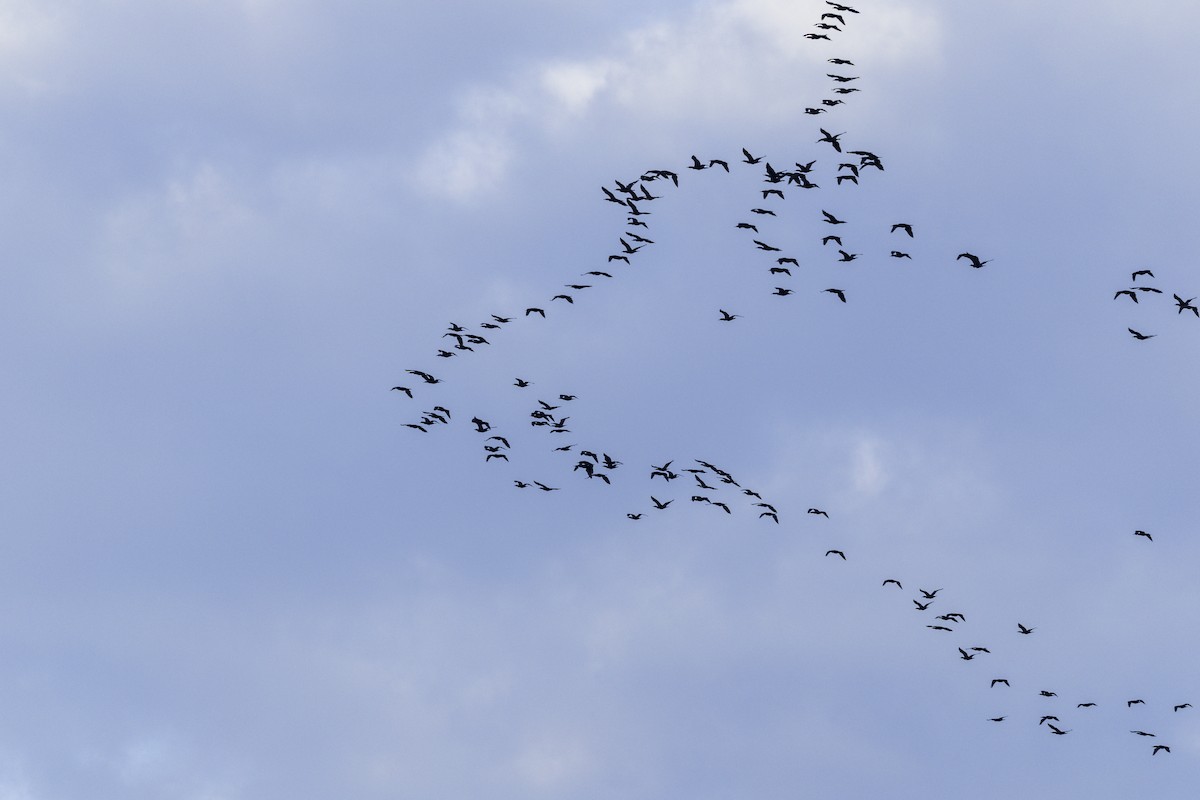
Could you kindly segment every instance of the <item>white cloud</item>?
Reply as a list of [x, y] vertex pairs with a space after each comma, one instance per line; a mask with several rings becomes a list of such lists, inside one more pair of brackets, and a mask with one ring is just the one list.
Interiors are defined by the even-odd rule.
[[[696, 6], [682, 19], [650, 23], [612, 43], [602, 56], [574, 59], [555, 58], [529, 68], [506, 83], [473, 87], [460, 107], [458, 124], [418, 157], [414, 173], [421, 188], [459, 201], [501, 185], [520, 148], [542, 137], [574, 129], [595, 136], [596, 126], [611, 118], [643, 128], [652, 123], [681, 131], [700, 124], [727, 127], [731, 119], [791, 119], [802, 107], [804, 81], [825, 80], [817, 71], [795, 69], [800, 64], [823, 64], [828, 53], [804, 38], [822, 6], [803, 5], [777, 0], [734, 0]], [[852, 47], [893, 63], [922, 59], [938, 51], [941, 26], [927, 9], [889, 8], [869, 16], [869, 22], [853, 21]], [[797, 76], [784, 82], [763, 79], [785, 73]]]

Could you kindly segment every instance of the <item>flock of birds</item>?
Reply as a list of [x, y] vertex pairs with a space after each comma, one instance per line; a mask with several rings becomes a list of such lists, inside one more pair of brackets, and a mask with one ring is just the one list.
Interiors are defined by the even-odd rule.
[[[801, 291], [791, 270], [800, 266], [799, 256], [767, 241], [788, 193], [819, 189], [816, 158], [781, 167], [743, 147], [740, 160], [692, 156], [682, 169], [649, 168], [634, 179], [600, 187], [604, 201], [620, 208], [624, 230], [603, 268], [591, 269], [550, 297], [547, 303], [527, 306], [522, 313], [495, 314], [472, 330], [455, 322], [449, 324], [433, 357], [447, 360], [486, 349], [505, 326], [527, 318], [546, 318], [550, 306], [573, 306], [580, 293], [616, 278], [614, 264], [629, 266], [643, 250], [656, 244], [647, 219], [660, 187], [680, 188], [683, 169], [695, 173], [755, 168], [762, 174], [761, 198], [735, 226], [764, 257], [774, 296], [786, 297]], [[625, 511], [625, 518], [634, 522], [685, 504], [710, 509], [719, 517], [747, 512], [768, 523], [780, 524], [784, 505], [741, 483], [730, 471], [708, 460], [671, 458], [639, 472], [650, 483], [645, 506]], [[556, 389], [527, 404], [529, 425], [562, 460], [562, 479], [593, 481], [611, 486], [623, 463], [600, 446], [565, 442], [577, 395]], [[931, 634], [949, 637], [949, 654], [965, 662], [998, 659], [991, 645], [956, 637], [969, 632], [966, 613], [956, 610], [941, 611], [944, 589], [922, 589], [910, 600]], [[836, 187], [861, 184], [869, 175], [885, 171], [881, 157], [867, 149], [849, 149], [842, 140], [847, 134], [821, 128], [814, 144], [827, 145], [837, 165], [830, 175]], [[848, 221], [825, 208], [814, 222], [822, 248], [837, 254], [836, 263], [848, 263], [864, 257], [841, 231]], [[857, 66], [848, 59], [832, 57], [830, 96], [804, 111], [813, 116], [832, 113], [858, 91], [858, 75], [842, 74]], [[518, 437], [477, 415], [469, 419], [478, 435], [484, 461], [511, 463], [516, 454], [513, 443]], [[829, 8], [806, 39], [831, 42], [858, 10], [826, 0]], [[1058, 692], [1038, 687], [1035, 695], [1048, 703], [1035, 726], [1057, 737], [1072, 733], [1053, 705]], [[404, 426], [424, 434], [453, 423], [452, 411], [440, 403], [421, 412]], [[887, 229], [895, 243], [885, 258], [911, 261], [908, 243], [917, 240], [916, 225], [898, 220]], [[1165, 293], [1143, 282], [1155, 276], [1149, 269], [1132, 272], [1132, 286], [1113, 295], [1135, 304]], [[405, 371], [416, 380], [391, 387], [411, 399], [445, 381], [422, 368]], [[515, 489], [549, 493], [562, 490], [562, 480], [512, 478]], [[946, 261], [980, 269], [991, 262], [965, 249]], [[1173, 294], [1178, 316], [1188, 311], [1200, 320], [1200, 309], [1189, 299]], [[989, 690], [1015, 690], [1008, 677], [992, 674], [985, 680]], [[808, 287], [846, 304], [850, 300], [844, 287]], [[1011, 636], [1030, 637], [1038, 628], [1015, 621]], [[1073, 706], [1080, 719], [1099, 703], [1083, 698]], [[716, 321], [732, 323], [743, 315], [720, 307]], [[522, 393], [534, 386], [533, 381], [515, 376], [511, 388]], [[830, 547], [823, 556], [845, 562], [851, 557], [842, 549]], [[810, 506], [805, 513], [812, 519], [829, 518], [828, 511]], [[881, 585], [904, 592], [902, 580], [887, 576]], [[1149, 754], [1170, 753], [1170, 745], [1153, 741]], [[1129, 732], [1140, 739], [1158, 737], [1139, 726]], [[1189, 702], [1169, 704], [1174, 714], [1192, 708]], [[1130, 327], [1128, 332], [1139, 341], [1155, 337]], [[1141, 698], [1124, 700], [1128, 709], [1147, 705]], [[1007, 713], [988, 718], [993, 724], [1008, 721]], [[1154, 541], [1150, 533], [1138, 529], [1132, 535]]]
[[[1130, 280], [1133, 285], [1127, 288], [1117, 290], [1113, 296], [1114, 301], [1123, 297], [1140, 307], [1142, 304], [1138, 297], [1151, 298], [1164, 296], [1163, 290], [1149, 285], [1139, 279], [1155, 278], [1154, 273], [1149, 269], [1139, 269], [1132, 272]], [[1176, 316], [1182, 315], [1186, 312], [1191, 312], [1195, 318], [1200, 319], [1200, 309], [1194, 304], [1196, 297], [1185, 299], [1177, 293], [1173, 293], [1172, 297], [1174, 301], [1176, 310]], [[1128, 326], [1128, 331], [1135, 340], [1143, 341], [1153, 338], [1159, 334], [1145, 333]]]

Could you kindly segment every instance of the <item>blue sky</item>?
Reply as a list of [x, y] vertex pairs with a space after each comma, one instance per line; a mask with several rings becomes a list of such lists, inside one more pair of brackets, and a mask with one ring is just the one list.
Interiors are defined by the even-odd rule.
[[[1198, 408], [1194, 357], [1200, 322], [1166, 298], [1199, 295], [1194, 71], [1197, 10], [1188, 4], [866, 2], [831, 43], [804, 39], [829, 5], [795, 1], [435, 4], [272, 2], [13, 2], [0, 7], [0, 202], [4, 211], [2, 449], [0, 800], [79, 798], [692, 798], [971, 794], [982, 797], [1191, 797], [1200, 775], [1200, 716], [1196, 676]], [[725, 485], [732, 514], [690, 500], [695, 480], [650, 478], [651, 466], [697, 459], [718, 465], [779, 509], [778, 526]], [[651, 181], [649, 229], [631, 228], [599, 190], [658, 167], [679, 172], [679, 188]], [[817, 190], [763, 200], [761, 167], [739, 163], [743, 146], [781, 168], [814, 160]], [[856, 185], [834, 183], [839, 160], [818, 127], [883, 160]], [[829, 57], [851, 58], [861, 91], [822, 117], [803, 113], [831, 93]], [[528, 426], [530, 409], [566, 392], [569, 435]], [[622, 460], [608, 487], [570, 469], [585, 448]], [[486, 462], [474, 415], [511, 440], [510, 463]], [[451, 321], [492, 342], [441, 360]], [[626, 264], [608, 261], [628, 230], [655, 240]], [[784, 277], [750, 239], [777, 244], [801, 263]], [[1113, 298], [1144, 267], [1164, 294]], [[820, 210], [834, 212], [853, 262], [839, 264]], [[403, 427], [438, 404], [453, 420], [425, 434]], [[729, 160], [730, 170], [687, 171], [692, 156]], [[951, 633], [926, 628], [950, 610], [967, 616]], [[927, 612], [913, 606], [920, 589], [941, 590]], [[965, 250], [992, 261], [976, 271], [954, 257]], [[477, 327], [493, 314], [517, 318], [497, 331]], [[1055, 736], [1037, 720], [1050, 713], [1070, 735]], [[515, 489], [514, 480], [546, 482], [558, 492]], [[424, 388], [406, 369], [445, 379]], [[963, 662], [957, 647], [991, 649]]]

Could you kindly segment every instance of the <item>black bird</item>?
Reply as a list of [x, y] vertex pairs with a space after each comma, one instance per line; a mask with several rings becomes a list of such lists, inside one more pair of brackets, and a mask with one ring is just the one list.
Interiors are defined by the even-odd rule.
[[844, 181], [848, 181], [852, 182], [857, 185], [858, 183], [858, 178], [853, 175], [839, 175], [836, 179], [837, 184], [840, 185]]
[[831, 288], [822, 291], [825, 293], [832, 293], [836, 295], [841, 301], [841, 302], [846, 303], [844, 291], [840, 289]]
[[915, 599], [913, 599], [914, 605], [916, 606], [916, 610], [923, 611], [928, 609], [931, 603], [921, 603]]
[[714, 165], [718, 165], [724, 168], [727, 173], [729, 172], [729, 167], [727, 162], [723, 160], [717, 159], [713, 159], [709, 161], [709, 167], [713, 167]]
[[736, 225], [736, 228], [741, 229], [747, 229], [755, 231], [757, 234], [758, 230], [757, 227], [750, 223], [741, 222]]
[[891, 257], [896, 258], [907, 258], [912, 259], [911, 255], [902, 251], [892, 250], [890, 253]]
[[777, 252], [781, 250], [781, 248], [771, 246], [764, 243], [758, 240], [752, 240], [757, 246], [761, 250], [769, 252]]
[[815, 115], [828, 112], [826, 108], [821, 108], [807, 107], [805, 109], [805, 113], [811, 115]]
[[767, 209], [759, 208], [753, 208], [750, 212], [762, 215], [766, 215], [777, 216], [775, 212]]
[[791, 257], [780, 257], [776, 259], [777, 264], [783, 265], [781, 264], [789, 263], [795, 266], [799, 266], [797, 258]]
[[1139, 730], [1131, 730], [1130, 732], [1136, 735], [1147, 737], [1153, 737], [1157, 738], [1155, 734]]
[[861, 90], [857, 88], [847, 87], [840, 87], [838, 88], [834, 88], [833, 91], [840, 94], [847, 94], [857, 92]]
[[586, 275], [611, 278], [614, 277], [609, 273], [601, 271], [591, 271], [582, 274]]
[[628, 256], [618, 254], [608, 255], [608, 262], [619, 260], [623, 261], [628, 264], [630, 263]]
[[982, 260], [977, 256], [967, 252], [959, 254], [956, 258], [956, 260], [960, 260], [964, 258], [968, 259], [971, 267], [976, 268], [982, 268], [985, 264], [990, 263], [990, 260]]
[[804, 37], [812, 40], [816, 40], [820, 39], [825, 40], [830, 40], [831, 42], [829, 35], [822, 34], [806, 33]]
[[635, 513], [627, 513], [626, 515], [629, 519], [633, 520], [637, 520], [642, 517], [642, 513], [633, 514]]
[[1145, 275], [1151, 277], [1155, 277], [1151, 270], [1147, 269], [1141, 269], [1143, 270], [1138, 270], [1132, 273], [1131, 280], [1136, 281], [1139, 276]]
[[1071, 732], [1072, 729], [1064, 730], [1060, 729], [1051, 723], [1048, 723], [1048, 726], [1054, 735], [1064, 735]]
[[708, 166], [704, 165], [694, 154], [691, 156], [692, 164], [688, 166], [689, 169], [698, 170], [708, 169]]
[[1174, 706], [1172, 711], [1177, 712], [1185, 708], [1190, 708], [1193, 706], [1189, 703], [1179, 704]]
[[537, 487], [543, 491], [555, 491], [559, 489], [559, 487], [550, 487], [538, 481], [534, 481], [534, 483]]
[[745, 148], [743, 148], [742, 151], [744, 155], [744, 163], [753, 165], [757, 164], [762, 161], [762, 157], [755, 157], [751, 155], [749, 151]]
[[958, 649], [960, 653], [960, 658], [963, 660], [971, 660], [977, 657], [973, 654], [970, 654], [960, 647]]
[[822, 510], [815, 508], [809, 508], [806, 513], [815, 515], [819, 515], [824, 516], [827, 518], [829, 517], [828, 513]]
[[772, 294], [779, 296], [787, 296], [793, 293], [793, 290], [782, 287], [775, 287], [775, 292]]
[[923, 589], [919, 589], [925, 599], [934, 599], [936, 596], [942, 589], [938, 588], [940, 589], [929, 591]]
[[1121, 290], [1115, 293], [1113, 298], [1114, 300], [1118, 298], [1123, 295], [1126, 295], [1135, 303], [1139, 302], [1137, 295], [1135, 291], [1131, 289], [1127, 290]]
[[991, 684], [991, 688], [998, 684], [1002, 683], [1007, 686], [1011, 686], [1008, 680], [1003, 678], [999, 678], [995, 679], [992, 679]]
[[1037, 628], [1029, 628], [1018, 622], [1019, 633], [1027, 635], [1032, 633]]
[[763, 199], [772, 194], [777, 195], [780, 199], [784, 199], [784, 195], [782, 191], [777, 189], [769, 189], [765, 190], [762, 190]]
[[1140, 530], [1136, 530], [1134, 533], [1135, 536], [1141, 536], [1146, 538], [1151, 541], [1153, 541], [1152, 536], [1148, 533], [1144, 531]]
[[1181, 313], [1185, 310], [1191, 310], [1200, 319], [1200, 309], [1199, 309], [1191, 303], [1197, 298], [1194, 297], [1187, 300], [1182, 299], [1177, 293], [1173, 295], [1177, 305], [1177, 314]]
[[1160, 750], [1165, 752], [1170, 753], [1170, 747], [1166, 745], [1153, 745], [1152, 755], [1156, 755]]
[[838, 219], [832, 214], [826, 211], [822, 210], [826, 222], [830, 224], [845, 224], [846, 221]]
[[507, 455], [502, 453], [489, 453], [485, 458], [485, 462], [494, 458], [505, 459], [503, 460], [508, 461]]
[[1136, 704], [1145, 704], [1144, 700], [1137, 699], [1127, 701], [1127, 708], [1129, 708]]
[[1041, 690], [1039, 693], [1040, 696], [1047, 697], [1057, 697], [1057, 693], [1045, 690]]
[[945, 626], [937, 625], [928, 625], [925, 627], [935, 630], [942, 631], [953, 632], [953, 629]]
[[651, 499], [657, 509], [661, 510], [667, 508], [674, 500], [668, 500], [664, 502], [657, 499], [652, 496], [651, 495]]
[[858, 76], [850, 77], [832, 74], [827, 74], [827, 77], [829, 77], [840, 83], [845, 83], [853, 81], [858, 79]]
[[911, 224], [905, 223], [896, 223], [891, 226], [891, 232], [894, 232], [898, 229], [904, 230], [908, 235], [911, 239], [913, 237], [913, 233]]
[[740, 315], [732, 314], [722, 309], [718, 309], [720, 314], [722, 315], [720, 321], [731, 321], [740, 317]]
[[881, 585], [884, 586], [888, 585], [889, 583], [895, 585], [901, 589], [903, 588], [901, 584], [898, 580], [894, 579], [885, 579]]
[[1005, 720], [1006, 718], [1005, 716], [1001, 716], [999, 717], [993, 718], [989, 718], [989, 721], [997, 722], [1001, 722]]
[[838, 262], [846, 262], [846, 263], [854, 261], [860, 254], [854, 253], [848, 253], [847, 251], [838, 249], [841, 256]]
[[564, 294], [559, 294], [551, 298], [551, 301], [555, 300], [560, 299], [566, 300], [568, 303], [573, 304], [573, 299], [570, 295]]
[[501, 442], [505, 448], [512, 449], [507, 439], [502, 436], [494, 435], [487, 438], [488, 441], [493, 440]]
[[525, 310], [525, 316], [529, 316], [530, 314], [535, 313], [540, 314], [544, 319], [546, 315], [544, 309], [534, 307], [530, 307]]
[[1081, 703], [1077, 704], [1077, 708], [1086, 708], [1095, 707], [1097, 703], [1091, 702]]
[[524, 388], [533, 385], [529, 381], [519, 378], [515, 379], [514, 385], [520, 388]]
[[822, 244], [827, 246], [831, 240], [840, 246], [844, 245], [843, 244], [841, 237], [836, 235], [830, 235], [822, 238]]
[[853, 65], [853, 62], [845, 59], [839, 58], [831, 58], [826, 60], [830, 63], [837, 65]]
[[1138, 340], [1146, 340], [1150, 338], [1154, 338], [1157, 334], [1144, 334], [1135, 330], [1131, 328], [1127, 328], [1134, 338]]
[[843, 551], [831, 549], [826, 552], [824, 556], [834, 555], [838, 555], [844, 560], [846, 560], [846, 557]]
[[401, 391], [408, 395], [411, 399], [413, 397], [411, 389], [407, 387], [401, 386], [395, 386], [390, 389], [393, 391]]
[[422, 432], [428, 432], [426, 428], [420, 425], [412, 423], [406, 423], [405, 426], [411, 428], [416, 429]]
[[819, 129], [823, 135], [822, 139], [817, 140], [818, 143], [823, 142], [829, 142], [837, 152], [842, 152], [841, 146], [838, 140], [845, 133], [833, 134], [822, 128]]
[[473, 417], [471, 421], [476, 427], [477, 432], [486, 432], [491, 429], [491, 424], [477, 417]]
[[528, 488], [531, 484], [518, 480], [514, 480], [514, 484], [516, 488]]
[[427, 373], [417, 370], [406, 370], [407, 373], [415, 375], [421, 378], [426, 384], [436, 384], [442, 381]]

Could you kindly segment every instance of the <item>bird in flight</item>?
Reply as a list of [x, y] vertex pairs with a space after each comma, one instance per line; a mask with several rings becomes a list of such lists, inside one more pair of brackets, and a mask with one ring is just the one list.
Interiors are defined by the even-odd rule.
[[982, 268], [985, 264], [990, 263], [990, 260], [982, 260], [977, 256], [968, 252], [964, 252], [957, 256], [956, 260], [960, 260], [964, 258], [968, 259], [971, 267], [976, 268]]
[[401, 386], [395, 386], [390, 389], [393, 391], [401, 391], [408, 395], [411, 399], [413, 397], [411, 389], [407, 387]]
[[427, 373], [417, 370], [406, 370], [407, 373], [415, 375], [423, 380], [426, 384], [436, 384], [442, 381]]
[[903, 588], [901, 584], [898, 580], [894, 579], [885, 579], [881, 585], [885, 586], [889, 584], [893, 584], [897, 586], [897, 587], [901, 589]]
[[740, 315], [732, 314], [728, 312], [723, 309], [718, 309], [719, 313], [722, 315], [720, 321], [731, 321], [740, 317]]
[[823, 292], [835, 294], [841, 301], [841, 302], [846, 303], [845, 295], [843, 290], [834, 288], [823, 290]]
[[819, 515], [823, 516], [827, 518], [829, 517], [828, 513], [822, 510], [815, 508], [809, 508], [806, 513], [815, 515]]
[[1177, 314], [1189, 309], [1200, 319], [1200, 309], [1199, 309], [1191, 303], [1197, 298], [1194, 297], [1187, 300], [1182, 299], [1178, 294], [1172, 294], [1177, 304]]
[[896, 223], [891, 226], [891, 232], [894, 232], [898, 229], [905, 231], [911, 239], [913, 237], [913, 233], [911, 224], [905, 223]]
[[1136, 530], [1134, 533], [1135, 536], [1141, 536], [1146, 538], [1151, 541], [1153, 541], [1152, 536], [1148, 533], [1144, 531], [1140, 530]]
[[1136, 339], [1140, 341], [1142, 340], [1146, 340], [1150, 338], [1154, 338], [1157, 334], [1144, 334], [1131, 328], [1127, 328], [1130, 334]]
[[1189, 703], [1179, 704], [1174, 706], [1172, 711], [1177, 712], [1185, 708], [1190, 708], [1193, 706]]
[[1019, 633], [1027, 635], [1032, 633], [1036, 628], [1029, 628], [1018, 622]]
[[1156, 755], [1160, 751], [1164, 751], [1169, 754], [1171, 752], [1169, 746], [1165, 745], [1154, 745], [1152, 751], [1152, 755]]
[[1002, 683], [1006, 686], [1010, 686], [1008, 679], [1002, 678], [995, 678], [997, 679], [992, 679], [991, 684], [991, 688], [998, 684]]
[[844, 560], [846, 560], [846, 557], [843, 551], [832, 549], [826, 552], [824, 556], [835, 555], [840, 556]]
[[821, 211], [825, 218], [825, 221], [831, 224], [845, 224], [846, 221], [838, 219], [832, 214], [824, 210]]

